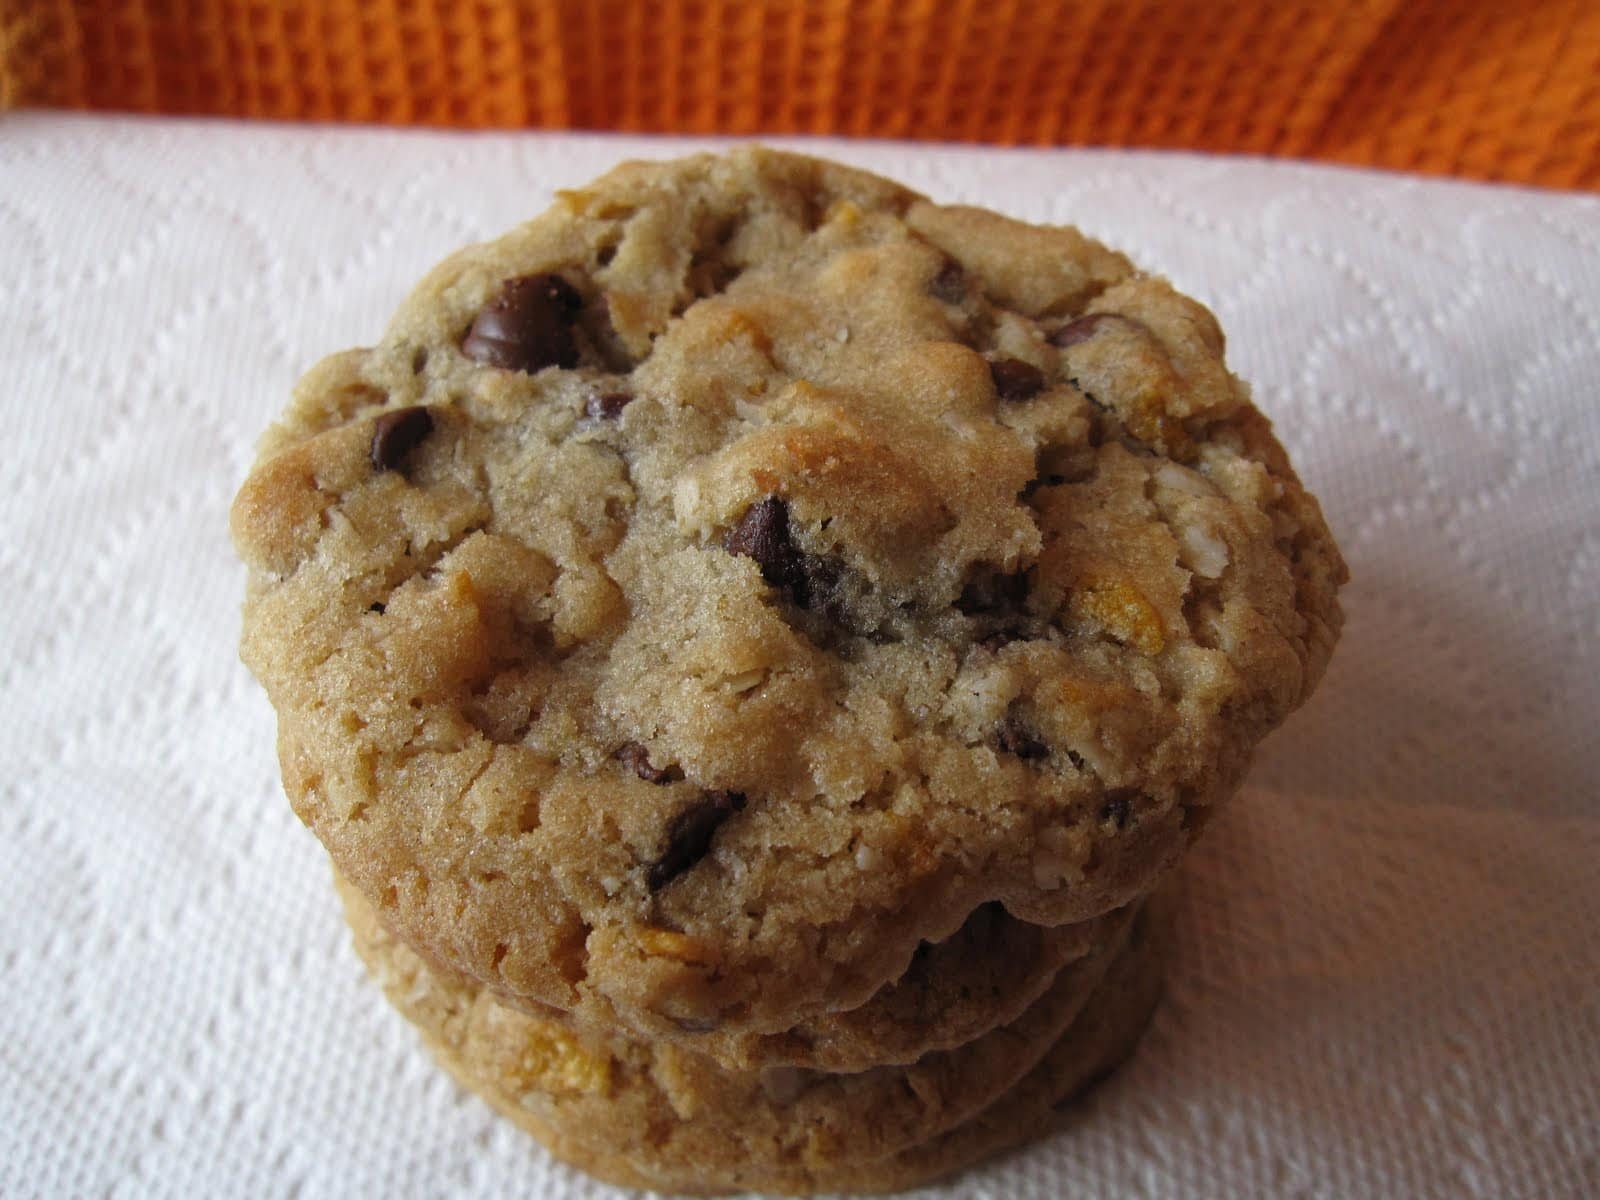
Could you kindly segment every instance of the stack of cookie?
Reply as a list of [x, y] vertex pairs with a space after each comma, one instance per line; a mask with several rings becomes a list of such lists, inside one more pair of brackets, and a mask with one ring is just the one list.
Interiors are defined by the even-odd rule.
[[424, 279], [376, 348], [333, 356], [306, 376], [233, 507], [234, 535], [251, 571], [243, 654], [278, 708], [285, 789], [332, 855], [360, 954], [448, 1069], [567, 1159], [618, 1183], [679, 1191], [890, 1190], [948, 1173], [1048, 1128], [1057, 1105], [1127, 1055], [1155, 1001], [1167, 878], [1206, 819], [1238, 786], [1253, 746], [1311, 692], [1337, 639], [1343, 566], [1318, 510], [1222, 356], [1223, 337], [1208, 311], [1072, 229], [1031, 227], [981, 210], [937, 206], [881, 178], [801, 156], [752, 150], [618, 169], [497, 242], [459, 252]]

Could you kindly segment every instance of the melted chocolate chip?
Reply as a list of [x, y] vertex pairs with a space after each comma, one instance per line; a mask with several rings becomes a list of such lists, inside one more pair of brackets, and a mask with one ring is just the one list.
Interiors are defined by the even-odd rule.
[[1002, 721], [996, 732], [996, 746], [1002, 751], [1025, 760], [1047, 757], [1050, 749], [1029, 731], [1016, 714], [1011, 713]]
[[798, 553], [791, 541], [787, 505], [780, 497], [770, 496], [748, 507], [738, 525], [725, 537], [724, 546], [730, 553], [754, 559], [767, 582], [776, 585], [787, 584], [796, 572]]
[[671, 1017], [672, 1023], [681, 1030], [688, 1033], [707, 1033], [718, 1029], [721, 1023], [716, 1017], [689, 1018], [685, 1017]]
[[974, 909], [965, 922], [963, 933], [971, 934], [980, 941], [985, 941], [993, 937], [1005, 916], [1004, 905], [997, 901], [988, 901]]
[[800, 554], [800, 577], [790, 588], [796, 604], [805, 609], [821, 611], [832, 620], [843, 623], [845, 616], [839, 588], [842, 571], [841, 565], [835, 560], [807, 554]]
[[478, 313], [460, 347], [469, 358], [492, 366], [532, 373], [551, 365], [569, 369], [578, 363], [578, 348], [571, 329], [581, 310], [582, 298], [574, 287], [557, 274], [536, 274], [507, 280], [498, 295]]
[[952, 260], [947, 259], [939, 271], [928, 284], [928, 291], [935, 299], [948, 304], [959, 304], [966, 296], [966, 280], [965, 273], [959, 264]]
[[1023, 488], [1019, 494], [1020, 498], [1025, 499], [1029, 498], [1042, 488], [1058, 486], [1068, 481], [1066, 476], [1062, 474], [1049, 474], [1029, 481]]
[[655, 784], [664, 784], [683, 780], [682, 771], [675, 766], [660, 768], [655, 767], [650, 763], [647, 748], [637, 742], [628, 742], [616, 751], [615, 757], [635, 772], [640, 779]]
[[380, 615], [384, 614], [386, 610], [386, 605], [380, 601], [376, 601], [369, 605], [368, 611]]
[[1046, 382], [1043, 373], [1036, 367], [1022, 360], [1014, 358], [1003, 358], [989, 362], [990, 373], [997, 393], [1001, 400], [1014, 402], [1026, 400], [1043, 390]]
[[1060, 348], [1069, 348], [1091, 339], [1105, 329], [1121, 326], [1130, 331], [1149, 334], [1148, 328], [1139, 320], [1114, 313], [1092, 313], [1077, 318], [1056, 330], [1049, 338], [1050, 342]]
[[840, 566], [834, 560], [804, 553], [792, 542], [787, 503], [772, 495], [748, 508], [739, 523], [725, 538], [724, 547], [731, 553], [754, 559], [768, 584], [786, 590], [797, 605], [806, 609], [831, 610], [836, 605]]
[[1090, 339], [1109, 323], [1119, 319], [1112, 314], [1096, 313], [1079, 317], [1056, 330], [1049, 338], [1050, 342], [1060, 348], [1066, 348], [1077, 345]]
[[1109, 794], [1100, 814], [1101, 820], [1113, 822], [1118, 830], [1125, 829], [1130, 819], [1132, 810], [1131, 801], [1136, 793], [1125, 790]]
[[651, 892], [658, 891], [697, 864], [708, 852], [717, 829], [732, 815], [745, 807], [746, 799], [743, 794], [725, 791], [712, 791], [704, 794], [699, 803], [677, 814], [668, 826], [665, 849], [647, 871], [646, 884]]
[[989, 568], [980, 568], [969, 578], [956, 602], [956, 608], [967, 616], [993, 612], [1022, 605], [1028, 595], [1027, 570], [1004, 574]]
[[633, 399], [632, 394], [617, 392], [592, 394], [586, 401], [584, 411], [587, 417], [597, 420], [614, 421], [620, 418], [624, 409]]
[[1194, 804], [1184, 802], [1181, 808], [1181, 827], [1193, 836], [1197, 836], [1214, 815], [1217, 810], [1211, 806]]
[[375, 470], [382, 471], [393, 470], [403, 465], [408, 456], [431, 434], [435, 426], [434, 418], [427, 407], [414, 406], [383, 413], [376, 420], [368, 454]]

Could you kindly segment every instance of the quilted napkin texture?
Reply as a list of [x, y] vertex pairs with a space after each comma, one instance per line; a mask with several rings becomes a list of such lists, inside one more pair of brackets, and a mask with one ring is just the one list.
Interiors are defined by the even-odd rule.
[[[1197, 848], [1167, 1000], [1136, 1059], [1076, 1113], [1068, 1132], [963, 1180], [955, 1194], [1010, 1200], [1065, 1196], [1572, 1198], [1600, 1193], [1600, 259], [1600, 199], [1304, 166], [1187, 156], [813, 143], [935, 195], [1084, 226], [1212, 304], [1230, 333], [1231, 353], [1323, 500], [1354, 571], [1345, 641], [1317, 698], [1266, 749], [1242, 796]], [[495, 234], [624, 156], [677, 154], [685, 143], [569, 135], [463, 135], [15, 115], [0, 119], [0, 496], [0, 1194], [8, 1196], [535, 1196], [615, 1200], [618, 1194], [561, 1166], [436, 1071], [349, 952], [320, 847], [294, 820], [277, 784], [271, 711], [234, 656], [243, 573], [226, 542], [226, 505], [294, 377], [324, 352], [372, 339], [411, 281], [457, 244]]]

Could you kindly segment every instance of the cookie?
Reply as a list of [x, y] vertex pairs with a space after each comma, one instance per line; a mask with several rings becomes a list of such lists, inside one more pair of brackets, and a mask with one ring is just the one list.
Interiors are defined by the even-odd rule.
[[1338, 635], [1344, 566], [1319, 513], [1245, 389], [1224, 367], [1222, 335], [1210, 312], [1077, 232], [934, 203], [873, 175], [806, 158], [756, 149], [620, 168], [500, 240], [456, 254], [422, 281], [375, 348], [336, 355], [308, 373], [233, 505], [232, 532], [250, 570], [242, 652], [278, 710], [280, 759], [288, 797], [343, 871], [410, 943], [531, 1013], [546, 1005], [655, 1038], [770, 1036], [863, 1004], [988, 903], [1043, 926], [1085, 922], [1124, 906], [1151, 887], [1240, 780], [1254, 745], [1312, 691]]
[[469, 980], [430, 969], [416, 953], [383, 930], [372, 907], [346, 884], [342, 891], [358, 950], [396, 1007], [485, 1089], [512, 1099], [547, 1125], [591, 1143], [612, 1148], [647, 1147], [657, 1169], [683, 1179], [739, 1181], [752, 1171], [768, 1182], [797, 1171], [826, 1170], [831, 1163], [881, 1157], [924, 1142], [978, 1112], [1032, 1070], [1074, 1018], [1127, 939], [1133, 913], [1122, 913], [1090, 953], [1058, 974], [1048, 990], [1015, 1021], [952, 1050], [927, 1056], [913, 1064], [848, 1073], [827, 1073], [780, 1067], [735, 1073], [671, 1042], [650, 1042], [578, 1029], [557, 1015], [536, 1017], [505, 1005]]
[[884, 1159], [842, 1166], [817, 1180], [817, 1187], [840, 1192], [892, 1192], [931, 1183], [1044, 1136], [1063, 1126], [1071, 1115], [1065, 1108], [1114, 1071], [1134, 1052], [1161, 998], [1165, 961], [1172, 934], [1172, 896], [1158, 894], [1142, 909], [1130, 939], [1064, 1035], [1034, 1069], [998, 1101], [967, 1122], [928, 1142]]
[[[1158, 896], [1113, 945], [1098, 951], [1099, 971], [1058, 1040], [1021, 1080], [968, 1118], [907, 1145], [875, 1141], [870, 1131], [845, 1142], [832, 1142], [825, 1131], [839, 1128], [839, 1114], [819, 1106], [790, 1112], [799, 1137], [776, 1162], [741, 1154], [748, 1137], [745, 1115], [737, 1110], [662, 1112], [649, 1116], [624, 1098], [630, 1088], [649, 1085], [650, 1072], [627, 1081], [616, 1055], [595, 1055], [593, 1046], [494, 1001], [481, 989], [437, 975], [380, 927], [371, 908], [351, 889], [342, 889], [359, 951], [399, 1010], [416, 1024], [433, 1053], [456, 1078], [539, 1139], [557, 1156], [621, 1186], [695, 1193], [747, 1190], [804, 1194], [815, 1191], [894, 1191], [942, 1177], [1048, 1131], [1061, 1104], [1107, 1072], [1132, 1051], [1159, 994], [1162, 959], [1170, 921], [1171, 896]], [[594, 1120], [597, 1105], [563, 1109], [561, 1095], [604, 1093], [618, 1107], [617, 1119]], [[765, 1102], [788, 1108], [796, 1102], [770, 1085]], [[682, 1136], [684, 1125], [705, 1125], [704, 1140]], [[671, 1080], [676, 1074], [659, 1059], [653, 1069]], [[717, 1129], [717, 1118], [731, 1118], [732, 1123]]]
[[766, 1034], [709, 1031], [693, 1038], [693, 1048], [733, 1070], [785, 1065], [840, 1073], [910, 1063], [931, 1053], [952, 1049], [1015, 1019], [1047, 990], [1063, 967], [1089, 954], [1105, 935], [1108, 918], [1049, 928], [1019, 921], [993, 903], [979, 907], [949, 940], [919, 947], [905, 975], [880, 989], [866, 1004], [851, 1010], [819, 1015], [782, 1032]]

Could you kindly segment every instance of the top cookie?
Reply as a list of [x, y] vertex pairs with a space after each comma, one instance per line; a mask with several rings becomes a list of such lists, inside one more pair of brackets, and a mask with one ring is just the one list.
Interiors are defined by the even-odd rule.
[[422, 281], [376, 348], [335, 355], [308, 373], [233, 506], [233, 535], [251, 570], [242, 653], [277, 707], [285, 789], [345, 874], [418, 949], [524, 1007], [546, 1004], [652, 1035], [777, 1031], [863, 1002], [988, 901], [1037, 924], [1087, 921], [1143, 894], [1240, 778], [1253, 745], [1311, 692], [1337, 637], [1343, 565], [1316, 506], [1223, 358], [1223, 337], [1209, 311], [1070, 228], [1034, 227], [976, 209], [940, 206], [870, 174], [803, 157], [755, 149], [660, 164], [626, 164], [496, 242], [458, 252]]

